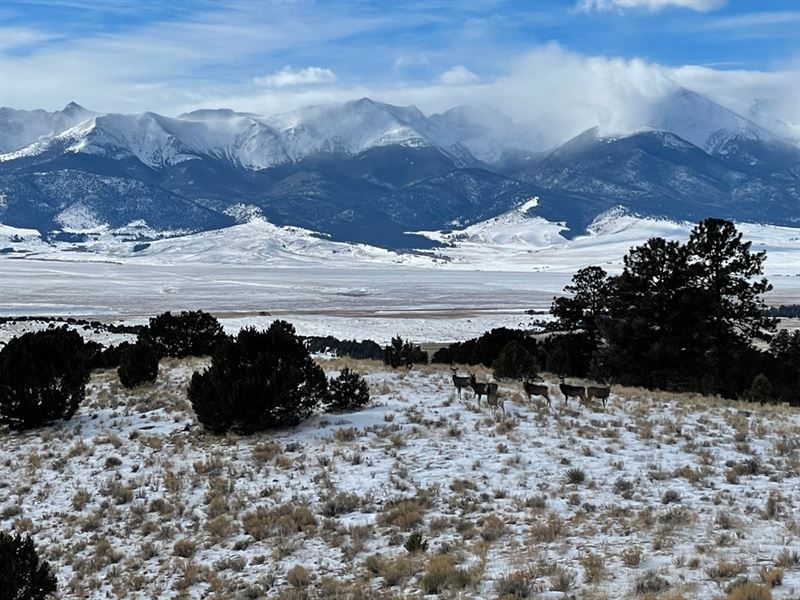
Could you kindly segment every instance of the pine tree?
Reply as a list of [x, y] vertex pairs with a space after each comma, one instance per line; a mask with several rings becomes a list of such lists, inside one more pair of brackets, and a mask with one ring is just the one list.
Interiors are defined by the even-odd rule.
[[599, 345], [599, 331], [600, 323], [607, 314], [609, 298], [609, 285], [607, 274], [601, 267], [589, 266], [578, 271], [572, 278], [572, 282], [563, 289], [572, 296], [556, 298], [551, 307], [551, 314], [558, 318], [561, 327], [569, 331], [584, 330], [592, 341], [592, 347], [596, 350]]
[[57, 580], [48, 562], [39, 559], [35, 549], [33, 540], [29, 535], [11, 534], [0, 532], [0, 600], [43, 600], [57, 591]]
[[330, 380], [328, 385], [329, 393], [326, 410], [330, 412], [347, 411], [357, 410], [369, 403], [370, 399], [369, 388], [365, 380], [357, 373], [346, 367], [344, 367], [337, 378]]
[[765, 339], [774, 326], [774, 319], [766, 316], [762, 295], [772, 288], [767, 281], [759, 277], [763, 271], [764, 253], [753, 253], [733, 224], [719, 219], [707, 219], [694, 228], [686, 245], [654, 237], [642, 246], [631, 249], [625, 258], [623, 272], [608, 282], [608, 317], [602, 320], [599, 330], [604, 342], [599, 359], [623, 382], [660, 388], [680, 388], [733, 395], [747, 388], [753, 376], [752, 365], [758, 358], [751, 340]]
[[0, 352], [0, 423], [8, 424], [11, 429], [19, 430], [33, 428], [59, 418], [68, 419], [74, 414], [85, 396], [85, 387], [89, 379], [89, 357], [80, 334], [64, 326], [60, 328], [27, 333], [19, 337], [12, 338]]
[[494, 362], [492, 366], [495, 377], [523, 380], [532, 379], [536, 377], [538, 371], [538, 367], [535, 356], [528, 351], [519, 341], [515, 340], [508, 343]]
[[211, 365], [205, 372], [193, 374], [188, 393], [189, 399], [200, 423], [209, 430], [216, 432], [233, 431], [245, 433], [297, 425], [310, 416], [315, 409], [327, 400], [327, 380], [323, 371], [312, 359], [302, 340], [296, 336], [294, 328], [291, 324], [279, 320], [273, 322], [266, 331], [258, 331], [253, 328], [242, 329], [235, 338], [224, 340], [213, 356]]
[[178, 315], [174, 315], [169, 311], [150, 319], [149, 323], [140, 333], [138, 339], [151, 345], [161, 357], [169, 356], [174, 357], [197, 356], [211, 355], [225, 336], [221, 325], [217, 319], [208, 313], [201, 311], [183, 311]]
[[150, 344], [141, 341], [124, 349], [121, 353], [119, 366], [117, 370], [120, 381], [125, 388], [133, 388], [142, 384], [154, 382], [157, 378], [159, 362], [159, 355]]
[[392, 338], [390, 345], [384, 348], [383, 362], [393, 368], [397, 368], [401, 366], [405, 366], [409, 368], [414, 364], [428, 364], [428, 354], [418, 346], [413, 344], [409, 341], [405, 341], [399, 336]]
[[762, 373], [756, 376], [753, 381], [751, 386], [746, 395], [747, 399], [752, 402], [758, 402], [762, 404], [769, 403], [775, 403], [777, 400], [773, 390], [773, 388], [768, 378]]

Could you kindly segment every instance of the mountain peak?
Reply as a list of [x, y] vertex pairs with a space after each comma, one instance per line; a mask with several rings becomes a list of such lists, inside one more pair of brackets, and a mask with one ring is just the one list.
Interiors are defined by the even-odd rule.
[[181, 114], [176, 118], [180, 119], [191, 120], [222, 120], [240, 117], [257, 117], [258, 115], [251, 113], [238, 112], [228, 108], [218, 108], [216, 109], [199, 109]]
[[73, 101], [71, 101], [63, 108], [61, 112], [66, 113], [74, 113], [81, 112], [88, 113], [89, 111], [80, 105]]

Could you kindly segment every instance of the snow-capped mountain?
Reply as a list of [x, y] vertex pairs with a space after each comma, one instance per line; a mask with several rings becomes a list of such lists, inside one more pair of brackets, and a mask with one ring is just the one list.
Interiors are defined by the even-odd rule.
[[712, 154], [716, 152], [725, 139], [735, 136], [739, 136], [766, 141], [773, 141], [779, 137], [766, 129], [701, 95], [681, 87], [651, 105], [647, 113], [647, 123], [651, 128], [671, 132], [700, 148]]
[[56, 135], [77, 125], [91, 118], [95, 114], [72, 102], [59, 111], [49, 112], [42, 110], [16, 110], [0, 106], [0, 153], [12, 151], [29, 145], [40, 140]]
[[541, 198], [530, 214], [565, 226], [566, 236], [579, 235], [601, 213], [620, 204], [640, 214], [679, 219], [698, 219], [709, 215], [786, 225], [800, 224], [800, 149], [777, 134], [689, 90], [680, 90], [650, 105], [645, 129], [610, 137], [593, 128], [545, 154], [530, 151], [539, 141], [491, 107], [459, 107], [428, 117], [415, 107], [398, 107], [365, 98], [345, 103], [310, 106], [277, 115], [259, 115], [222, 109], [193, 111], [173, 118], [155, 114], [95, 114], [73, 103], [59, 112], [0, 110], [0, 223], [43, 231], [117, 227], [144, 222], [148, 231], [200, 231], [236, 224], [235, 206], [248, 205], [278, 226], [297, 226], [332, 236], [335, 240], [363, 242], [393, 248], [414, 248], [435, 243], [429, 238], [407, 236], [408, 231], [462, 228], [503, 214], [534, 196]]

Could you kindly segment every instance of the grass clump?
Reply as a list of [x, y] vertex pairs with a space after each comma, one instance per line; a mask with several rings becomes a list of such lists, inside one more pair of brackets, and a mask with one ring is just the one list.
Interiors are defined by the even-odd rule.
[[426, 594], [439, 594], [447, 589], [463, 589], [474, 584], [473, 576], [468, 570], [456, 568], [455, 561], [452, 556], [445, 554], [438, 554], [430, 558], [427, 564], [425, 572], [420, 581], [421, 587]]

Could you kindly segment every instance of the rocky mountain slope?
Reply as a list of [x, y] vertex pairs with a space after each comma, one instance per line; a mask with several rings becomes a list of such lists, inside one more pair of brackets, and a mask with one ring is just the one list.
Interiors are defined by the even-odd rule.
[[566, 236], [578, 235], [600, 214], [618, 204], [643, 216], [696, 220], [708, 216], [793, 226], [800, 222], [800, 149], [780, 136], [695, 93], [681, 89], [648, 107], [645, 128], [613, 136], [594, 128], [548, 152], [536, 152], [537, 140], [496, 110], [485, 107], [457, 107], [439, 115], [426, 116], [415, 107], [400, 107], [364, 99], [344, 103], [305, 107], [285, 114], [266, 116], [224, 110], [199, 110], [172, 118], [149, 112], [135, 115], [96, 114], [72, 103], [59, 112], [0, 110], [0, 223], [43, 231], [79, 231], [104, 226], [112, 229], [143, 222], [150, 231], [198, 231], [224, 228], [258, 213], [277, 225], [294, 225], [332, 236], [334, 240], [362, 242], [392, 248], [425, 247], [432, 240], [408, 235], [406, 231], [457, 228], [495, 217], [537, 195], [536, 215], [563, 226]]

